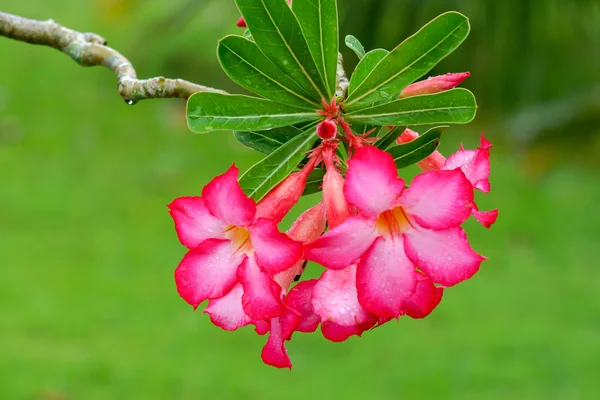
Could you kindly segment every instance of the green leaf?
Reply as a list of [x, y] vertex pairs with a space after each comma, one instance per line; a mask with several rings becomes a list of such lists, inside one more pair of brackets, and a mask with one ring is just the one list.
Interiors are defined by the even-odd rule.
[[254, 42], [239, 36], [231, 35], [220, 40], [218, 48], [218, 58], [223, 69], [232, 80], [248, 90], [276, 102], [313, 110], [321, 108], [320, 100], [313, 91], [307, 92], [291, 78], [277, 67], [273, 62], [262, 53]]
[[305, 130], [310, 127], [314, 127], [316, 123], [310, 123], [301, 129], [294, 126], [287, 126], [279, 128], [261, 131], [243, 132], [234, 132], [235, 137], [243, 144], [248, 147], [267, 155], [271, 153]]
[[283, 145], [259, 162], [253, 166], [240, 178], [239, 183], [247, 195], [257, 201], [261, 199], [273, 188], [287, 177], [293, 171], [304, 158], [318, 138], [316, 131], [313, 127], [306, 130]]
[[394, 127], [390, 130], [375, 143], [376, 147], [382, 150], [386, 150], [395, 143], [399, 136], [403, 133], [406, 128], [404, 127]]
[[360, 86], [381, 60], [389, 54], [388, 50], [382, 49], [376, 49], [367, 53], [362, 59], [356, 67], [351, 77], [348, 92], [350, 94]]
[[262, 52], [283, 71], [287, 74], [307, 92], [316, 93], [319, 99], [327, 98], [327, 89], [319, 73], [297, 19], [285, 0], [236, 0], [236, 4], [245, 20], [255, 42]]
[[338, 23], [337, 0], [300, 0], [292, 3], [292, 8], [297, 17], [299, 23], [318, 70], [325, 84], [328, 96], [327, 100], [333, 98], [336, 90], [336, 76], [339, 46]]
[[317, 168], [308, 176], [306, 186], [302, 195], [304, 196], [316, 193], [322, 191], [323, 179], [326, 171], [322, 168]]
[[391, 99], [397, 97], [404, 88], [431, 70], [435, 65], [458, 47], [469, 34], [470, 28], [468, 19], [462, 14], [455, 12], [449, 12], [439, 16], [398, 46], [384, 58], [355, 91], [350, 94], [346, 102], [346, 109], [355, 109], [368, 104], [372, 104]]
[[318, 113], [273, 102], [269, 100], [240, 95], [228, 95], [204, 92], [192, 95], [187, 102], [187, 119], [189, 128], [196, 133], [203, 133], [218, 130], [252, 131], [270, 129], [315, 120], [322, 118]]
[[475, 99], [472, 93], [465, 89], [459, 88], [435, 94], [410, 97], [368, 108], [347, 113], [344, 117], [349, 121], [358, 123], [388, 126], [419, 125], [424, 125], [442, 123], [457, 123], [461, 124], [471, 122], [475, 116], [477, 107]]
[[357, 56], [361, 61], [365, 55], [365, 50], [363, 46], [359, 40], [355, 37], [351, 35], [347, 35], [345, 39], [345, 43], [347, 47], [351, 49]]
[[440, 126], [429, 130], [418, 138], [408, 143], [396, 146], [388, 150], [388, 151], [393, 157], [398, 169], [412, 165], [424, 159], [433, 153], [437, 148], [439, 144], [439, 140], [442, 134], [449, 126]]

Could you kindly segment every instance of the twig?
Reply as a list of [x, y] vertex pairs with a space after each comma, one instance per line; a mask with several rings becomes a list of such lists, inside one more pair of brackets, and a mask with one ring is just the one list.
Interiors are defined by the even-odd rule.
[[180, 79], [170, 79], [159, 77], [143, 80], [137, 79], [136, 71], [130, 61], [117, 51], [107, 46], [106, 40], [95, 33], [81, 33], [62, 26], [52, 20], [42, 21], [34, 20], [6, 13], [0, 12], [0, 35], [23, 42], [48, 46], [55, 48], [66, 54], [81, 66], [103, 66], [110, 69], [118, 77], [118, 90], [121, 97], [129, 104], [133, 104], [140, 100], [155, 98], [187, 98], [197, 92], [207, 92], [226, 93], [223, 91], [196, 84]]
[[337, 79], [336, 96], [340, 97], [345, 96], [349, 86], [349, 81], [346, 73], [343, 66], [343, 57], [341, 53], [338, 53], [337, 75]]

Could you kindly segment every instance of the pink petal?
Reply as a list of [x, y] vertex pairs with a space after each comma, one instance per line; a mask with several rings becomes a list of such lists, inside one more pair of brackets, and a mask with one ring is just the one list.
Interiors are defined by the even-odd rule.
[[371, 317], [367, 311], [362, 307], [358, 300], [356, 284], [356, 265], [354, 264], [345, 269], [337, 271], [333, 270], [326, 270], [313, 288], [312, 306], [315, 313], [320, 317], [322, 322], [330, 321], [342, 326], [352, 326], [359, 325], [368, 321]]
[[293, 333], [297, 328], [298, 324], [302, 321], [302, 317], [299, 313], [292, 309], [286, 306], [282, 314], [278, 317], [280, 321], [282, 328], [282, 332], [284, 340], [290, 340]]
[[377, 323], [377, 319], [375, 317], [371, 317], [369, 320], [364, 323], [359, 325], [347, 326], [342, 326], [330, 321], [324, 322], [321, 326], [321, 330], [324, 337], [329, 340], [335, 342], [342, 342], [346, 340], [350, 337], [355, 335], [357, 336], [361, 336], [363, 332], [367, 330], [372, 328]]
[[451, 155], [447, 160], [442, 169], [449, 170], [460, 168], [473, 186], [485, 193], [489, 192], [490, 188], [489, 178], [490, 172], [490, 151], [491, 145], [482, 134], [480, 147], [476, 150], [461, 150]]
[[244, 289], [244, 293], [242, 297], [242, 305], [244, 310], [249, 317], [254, 320], [265, 320], [280, 315], [283, 310], [283, 306], [280, 300], [281, 292], [281, 287], [275, 282], [266, 273], [262, 272], [253, 257], [248, 257], [239, 267], [237, 276]]
[[182, 244], [191, 249], [196, 247], [205, 240], [210, 239], [220, 239], [224, 238], [223, 232], [226, 226], [224, 222], [213, 216], [205, 205], [204, 200], [200, 197], [182, 197], [176, 199], [168, 206], [170, 213], [174, 220], [177, 234]]
[[337, 270], [345, 268], [349, 266], [362, 256], [365, 251], [369, 248], [377, 236], [375, 229], [375, 220], [358, 217], [350, 217], [346, 222], [305, 246], [304, 252], [306, 259], [317, 262], [328, 268]]
[[428, 229], [446, 229], [460, 226], [471, 215], [473, 198], [473, 188], [460, 170], [451, 171], [432, 171], [417, 175], [408, 189], [404, 191], [399, 202], [409, 215], [421, 226]]
[[258, 218], [249, 228], [250, 236], [255, 252], [256, 261], [262, 269], [270, 275], [274, 275], [290, 268], [299, 260], [302, 255], [302, 245], [298, 242], [294, 241], [284, 234], [279, 232], [277, 225], [274, 221], [262, 218]]
[[269, 192], [256, 206], [256, 218], [266, 218], [279, 223], [298, 202], [305, 188], [308, 176], [314, 168], [315, 162], [313, 161], [301, 170], [290, 175]]
[[271, 320], [270, 334], [266, 344], [262, 350], [261, 356], [264, 363], [279, 368], [287, 368], [291, 369], [292, 365], [284, 344], [284, 338], [281, 324], [278, 317]]
[[392, 208], [405, 185], [404, 181], [398, 177], [395, 163], [391, 155], [372, 146], [365, 146], [358, 149], [349, 161], [349, 167], [344, 188], [345, 195], [348, 202], [357, 207], [362, 214], [373, 217], [384, 211]]
[[465, 72], [461, 73], [450, 73], [443, 75], [428, 78], [428, 79], [414, 83], [406, 87], [400, 94], [400, 98], [404, 98], [419, 95], [437, 93], [451, 89], [459, 85], [470, 76], [470, 72]]
[[431, 280], [421, 273], [417, 273], [417, 284], [415, 293], [403, 303], [402, 310], [404, 313], [412, 318], [419, 319], [424, 318], [430, 314], [437, 306], [441, 301], [444, 289], [440, 287], [436, 287]]
[[496, 222], [498, 215], [498, 209], [494, 210], [485, 212], [480, 212], [475, 206], [472, 212], [473, 217], [484, 226], [489, 229]]
[[397, 236], [390, 239], [378, 238], [373, 245], [361, 260], [358, 266], [357, 279], [358, 298], [365, 309], [376, 316], [386, 318], [398, 318], [401, 314], [402, 303], [415, 292], [416, 284], [416, 276], [415, 267], [405, 254], [402, 236]]
[[252, 322], [255, 326], [255, 330], [258, 335], [264, 335], [270, 331], [270, 321], [258, 320]]
[[228, 294], [220, 298], [209, 300], [208, 306], [206, 308], [203, 312], [208, 314], [213, 324], [225, 330], [232, 331], [249, 324], [251, 320], [245, 313], [242, 306], [242, 301], [243, 289], [242, 285], [238, 283], [234, 287]]
[[285, 302], [287, 306], [297, 312], [301, 317], [301, 319], [295, 328], [295, 331], [309, 333], [315, 331], [319, 325], [320, 319], [314, 312], [311, 303], [313, 293], [313, 289], [318, 280], [315, 279], [311, 280], [299, 282], [288, 294], [285, 298]]
[[351, 210], [344, 195], [344, 179], [338, 171], [336, 167], [333, 166], [328, 169], [323, 180], [323, 203], [325, 207], [328, 224], [330, 229], [333, 229], [345, 221], [351, 214]]
[[454, 228], [449, 230], [437, 231], [411, 229], [405, 233], [405, 247], [406, 253], [413, 263], [434, 282], [448, 287], [470, 278], [478, 271], [481, 263], [485, 258], [474, 252], [469, 243], [463, 228]]
[[253, 219], [256, 211], [256, 207], [254, 201], [246, 196], [237, 182], [239, 171], [234, 165], [224, 174], [216, 177], [203, 188], [202, 195], [206, 205], [213, 215], [230, 225], [239, 226], [247, 226]]
[[189, 251], [185, 256], [175, 271], [175, 278], [178, 292], [183, 299], [196, 308], [201, 303], [207, 299], [222, 297], [230, 291], [237, 282], [236, 272], [245, 255], [235, 252], [229, 240], [210, 239], [205, 241], [197, 248]]

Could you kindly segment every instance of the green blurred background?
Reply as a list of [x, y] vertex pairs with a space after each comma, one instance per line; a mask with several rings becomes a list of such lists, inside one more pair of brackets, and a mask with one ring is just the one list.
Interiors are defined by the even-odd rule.
[[[369, 48], [391, 48], [439, 13], [453, 9], [469, 15], [474, 29], [466, 44], [439, 65], [433, 73], [471, 71], [473, 76], [464, 84], [478, 96], [480, 111], [475, 123], [448, 131], [441, 146], [447, 155], [462, 141], [474, 147], [483, 129], [493, 142], [492, 192], [479, 200], [481, 209], [500, 208], [500, 219], [490, 232], [472, 222], [467, 226], [474, 247], [489, 258], [475, 278], [447, 291], [440, 307], [425, 321], [403, 319], [337, 345], [316, 334], [295, 336], [288, 346], [294, 365], [293, 372], [263, 366], [258, 355], [265, 340], [248, 328], [230, 334], [213, 326], [205, 315], [193, 312], [177, 295], [171, 274], [185, 251], [176, 238], [166, 206], [174, 197], [198, 194], [204, 184], [235, 161], [243, 170], [260, 158], [224, 132], [199, 137], [186, 130], [183, 100], [154, 100], [127, 107], [117, 94], [115, 77], [103, 68], [82, 68], [57, 51], [0, 38], [0, 348], [0, 399], [299, 399], [303, 398], [434, 399], [596, 399], [600, 392], [600, 218], [600, 3], [596, 0], [579, 1], [381, 0], [339, 0], [342, 35], [353, 33]], [[0, 10], [40, 19], [52, 18], [76, 30], [98, 32], [133, 61], [141, 78], [161, 75], [184, 78], [230, 91], [240, 91], [219, 69], [215, 53], [217, 39], [236, 29], [238, 14], [232, 0], [84, 0], [0, 0]], [[345, 52], [349, 71], [357, 60]]]

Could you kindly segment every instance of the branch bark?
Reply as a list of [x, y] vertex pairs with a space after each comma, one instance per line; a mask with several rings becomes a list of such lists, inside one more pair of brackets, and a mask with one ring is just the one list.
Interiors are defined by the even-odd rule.
[[106, 40], [95, 33], [83, 33], [64, 27], [52, 20], [42, 21], [30, 19], [6, 13], [0, 11], [0, 35], [16, 40], [34, 44], [49, 46], [59, 50], [67, 55], [81, 66], [103, 66], [111, 70], [116, 76], [118, 80], [118, 91], [121, 97], [129, 104], [133, 104], [140, 100], [155, 98], [187, 98], [197, 92], [208, 92], [225, 93], [224, 91], [200, 85], [180, 79], [171, 79], [160, 77], [142, 80], [137, 78], [136, 72], [131, 62], [119, 52], [107, 46]]

